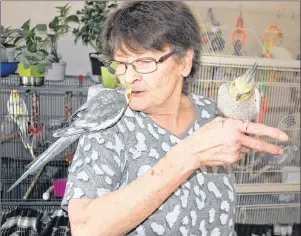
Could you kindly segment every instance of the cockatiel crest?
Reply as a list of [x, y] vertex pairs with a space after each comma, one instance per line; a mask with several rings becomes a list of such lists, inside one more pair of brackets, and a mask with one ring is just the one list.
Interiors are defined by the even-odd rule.
[[256, 61], [253, 66], [249, 69], [242, 75], [234, 79], [233, 81], [225, 83], [221, 85], [218, 92], [217, 103], [218, 112], [222, 113], [222, 117], [223, 116], [235, 119], [254, 121], [257, 117], [260, 110], [261, 96], [259, 90], [255, 86], [255, 77], [258, 65], [258, 62]]

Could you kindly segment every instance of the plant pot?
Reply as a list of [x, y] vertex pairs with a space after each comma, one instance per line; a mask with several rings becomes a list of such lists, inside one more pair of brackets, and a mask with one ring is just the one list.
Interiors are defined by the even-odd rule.
[[88, 78], [90, 78], [93, 82], [97, 84], [101, 84], [102, 83], [101, 79], [101, 75], [93, 75], [93, 74], [89, 72], [86, 74]]
[[30, 65], [30, 67], [26, 69], [24, 67], [23, 63], [19, 63], [18, 66], [18, 70], [19, 76], [24, 76], [31, 77], [29, 76], [38, 77], [44, 77], [44, 74], [40, 74], [37, 70], [36, 65]]
[[11, 74], [14, 74], [17, 69], [18, 65], [19, 62], [1, 62], [1, 77], [5, 77]]
[[116, 88], [117, 86], [117, 79], [116, 75], [113, 74], [109, 72], [107, 68], [105, 66], [101, 66], [101, 78], [103, 86], [107, 88]]
[[20, 76], [20, 85], [25, 86], [33, 87], [37, 86], [41, 86], [44, 85], [44, 78], [42, 77], [26, 76]]
[[65, 61], [61, 61], [58, 63], [51, 63], [53, 64], [49, 67], [47, 67], [47, 69], [45, 73], [45, 81], [63, 81], [65, 79], [66, 69], [67, 63]]
[[6, 48], [6, 52], [8, 60], [8, 62], [14, 62], [15, 60], [15, 47], [11, 46], [13, 47], [4, 47]]
[[35, 65], [31, 65], [29, 68], [25, 69], [23, 63], [19, 63], [18, 66], [18, 71], [20, 78], [20, 84], [24, 86], [40, 86], [44, 84], [44, 74], [39, 74], [41, 73], [37, 72], [37, 69]]
[[101, 75], [101, 66], [104, 66], [103, 62], [102, 62], [98, 59], [105, 59], [105, 56], [101, 53], [89, 53], [90, 60], [91, 64], [92, 74], [95, 75]]

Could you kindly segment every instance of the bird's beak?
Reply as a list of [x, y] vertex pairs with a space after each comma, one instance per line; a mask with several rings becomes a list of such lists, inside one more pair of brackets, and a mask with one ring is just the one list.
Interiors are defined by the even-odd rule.
[[243, 94], [239, 93], [238, 93], [235, 98], [236, 101], [240, 100], [240, 99]]
[[131, 99], [132, 95], [132, 91], [129, 87], [127, 90], [126, 88], [126, 97], [127, 103], [129, 103]]

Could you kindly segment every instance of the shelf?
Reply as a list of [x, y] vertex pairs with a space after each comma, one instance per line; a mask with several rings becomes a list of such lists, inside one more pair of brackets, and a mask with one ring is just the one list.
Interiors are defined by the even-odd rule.
[[43, 86], [24, 86], [20, 84], [20, 77], [17, 75], [11, 75], [6, 77], [2, 77], [0, 81], [0, 89], [11, 89], [24, 90], [45, 91], [70, 91], [83, 92], [87, 92], [89, 87], [97, 84], [91, 80], [89, 76], [84, 76], [82, 85], [79, 83], [78, 78], [77, 76], [70, 75], [66, 75], [66, 76], [65, 80], [61, 81], [45, 81]]

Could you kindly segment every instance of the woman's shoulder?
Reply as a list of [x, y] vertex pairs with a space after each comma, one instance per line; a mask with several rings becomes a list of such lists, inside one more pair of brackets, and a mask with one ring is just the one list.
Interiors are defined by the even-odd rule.
[[217, 104], [215, 100], [211, 98], [204, 96], [191, 93], [189, 96], [194, 104], [195, 104], [199, 112], [199, 115], [203, 118], [212, 119], [216, 117]]
[[201, 106], [216, 106], [216, 101], [214, 99], [204, 96], [192, 93], [190, 94], [189, 95], [189, 96], [196, 105]]

